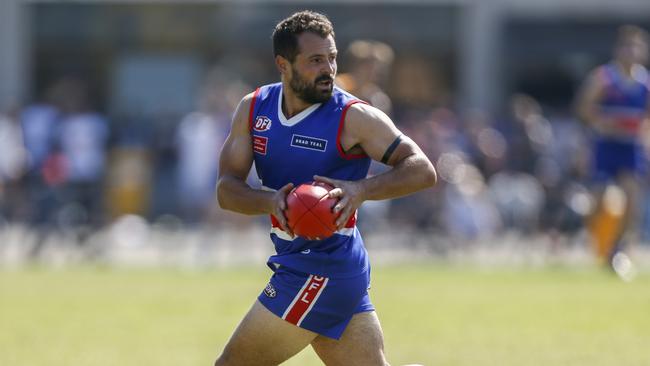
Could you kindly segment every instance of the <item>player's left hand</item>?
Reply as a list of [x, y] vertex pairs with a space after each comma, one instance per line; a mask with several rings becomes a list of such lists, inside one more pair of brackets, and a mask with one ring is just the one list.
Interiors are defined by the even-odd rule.
[[350, 216], [359, 208], [365, 199], [364, 194], [364, 190], [360, 182], [352, 181], [347, 181], [334, 179], [315, 175], [313, 180], [326, 183], [334, 187], [336, 187], [329, 192], [329, 196], [335, 198], [339, 198], [338, 203], [334, 206], [333, 211], [335, 213], [341, 213], [336, 222], [337, 229], [342, 229], [348, 221]]

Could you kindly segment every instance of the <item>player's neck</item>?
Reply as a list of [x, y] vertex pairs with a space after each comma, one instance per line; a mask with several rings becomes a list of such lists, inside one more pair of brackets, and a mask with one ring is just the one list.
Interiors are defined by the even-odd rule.
[[625, 62], [619, 61], [615, 62], [621, 72], [627, 77], [632, 77], [632, 75], [634, 68], [636, 64], [634, 63]]
[[304, 101], [297, 96], [285, 85], [283, 85], [282, 94], [283, 92], [282, 102], [282, 106], [281, 104], [282, 111], [286, 118], [290, 118], [296, 115], [311, 106], [311, 104]]

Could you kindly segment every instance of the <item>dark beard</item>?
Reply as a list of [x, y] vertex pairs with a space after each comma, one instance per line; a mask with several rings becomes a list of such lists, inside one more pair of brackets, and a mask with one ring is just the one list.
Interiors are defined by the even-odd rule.
[[308, 103], [313, 104], [326, 102], [331, 98], [333, 90], [333, 82], [331, 87], [324, 91], [317, 88], [316, 84], [321, 81], [329, 81], [333, 79], [328, 75], [319, 76], [312, 84], [300, 77], [296, 69], [292, 67], [292, 72], [293, 76], [289, 84], [292, 90], [299, 98]]

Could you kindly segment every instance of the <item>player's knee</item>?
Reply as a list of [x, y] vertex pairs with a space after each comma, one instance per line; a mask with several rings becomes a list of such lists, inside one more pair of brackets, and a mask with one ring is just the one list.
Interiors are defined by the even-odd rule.
[[217, 359], [214, 364], [214, 366], [228, 366], [232, 364], [230, 354], [230, 353], [226, 348]]
[[374, 347], [369, 348], [363, 357], [368, 362], [367, 365], [386, 366], [390, 366], [390, 365], [386, 358], [384, 351], [383, 342], [377, 342]]
[[359, 360], [356, 364], [360, 365], [375, 366], [390, 366], [389, 362], [386, 359], [383, 353], [383, 352], [379, 353], [376, 353], [371, 355], [367, 355], [361, 359], [364, 361]]
[[228, 343], [225, 347], [220, 355], [215, 362], [214, 366], [239, 366], [245, 364], [253, 364], [249, 358], [243, 350], [232, 343]]
[[391, 366], [389, 362], [384, 358], [383, 359], [381, 365], [386, 366]]
[[382, 350], [381, 352], [377, 353], [375, 358], [373, 364], [380, 366], [390, 366], [390, 365], [386, 359], [384, 354]]
[[221, 354], [216, 360], [214, 364], [214, 366], [226, 366], [227, 364], [227, 363], [223, 358]]

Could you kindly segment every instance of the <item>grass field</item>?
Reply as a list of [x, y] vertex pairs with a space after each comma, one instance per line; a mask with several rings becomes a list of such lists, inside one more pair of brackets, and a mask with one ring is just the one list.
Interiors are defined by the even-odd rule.
[[[593, 269], [487, 270], [419, 264], [415, 266], [377, 267], [373, 270], [372, 297], [382, 321], [386, 337], [387, 354], [392, 364], [525, 366], [532, 365], [650, 365], [650, 275], [644, 273], [631, 283], [624, 283], [608, 273]], [[36, 268], [0, 271], [0, 365], [89, 365], [210, 365], [240, 319], [265, 284], [269, 273], [263, 269], [245, 268], [223, 270], [187, 271], [177, 269], [121, 270], [84, 267], [60, 270]], [[321, 365], [312, 350], [307, 349], [285, 365]]]

